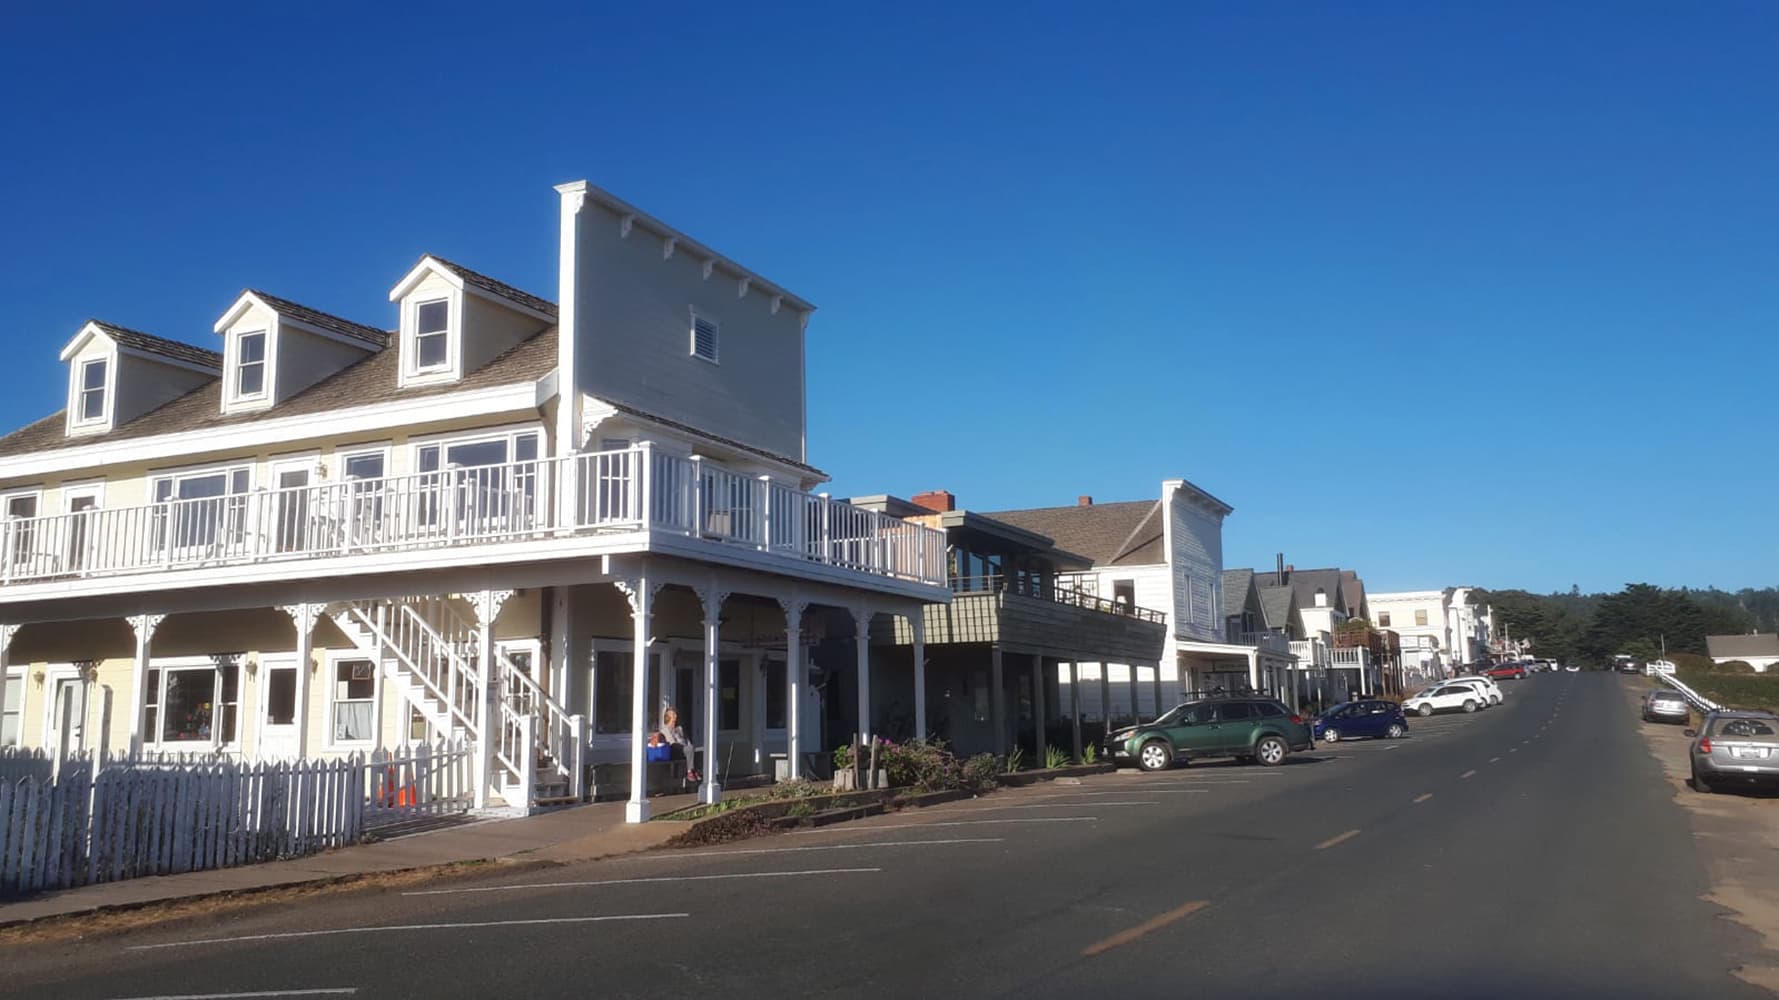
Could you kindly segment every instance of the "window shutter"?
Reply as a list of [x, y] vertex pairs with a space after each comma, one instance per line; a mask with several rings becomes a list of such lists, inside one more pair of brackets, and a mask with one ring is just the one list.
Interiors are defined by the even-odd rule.
[[711, 361], [718, 361], [718, 327], [713, 321], [700, 317], [694, 317], [693, 328], [693, 355]]

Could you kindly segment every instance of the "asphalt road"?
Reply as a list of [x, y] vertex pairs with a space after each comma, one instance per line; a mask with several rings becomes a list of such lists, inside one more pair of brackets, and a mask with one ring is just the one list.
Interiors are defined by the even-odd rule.
[[1506, 705], [1483, 713], [1414, 720], [1407, 740], [1346, 743], [1298, 756], [1281, 768], [1203, 765], [1156, 775], [1126, 773], [1024, 790], [812, 832], [481, 879], [294, 905], [81, 943], [10, 948], [0, 955], [0, 989], [40, 998], [121, 998], [314, 990], [267, 995], [391, 997], [624, 996], [941, 996], [1100, 997], [1132, 987], [1149, 996], [1335, 997], [1766, 996], [1730, 974], [1757, 945], [1698, 898], [1708, 887], [1686, 819], [1638, 738], [1616, 676], [1559, 673], [1511, 684]]

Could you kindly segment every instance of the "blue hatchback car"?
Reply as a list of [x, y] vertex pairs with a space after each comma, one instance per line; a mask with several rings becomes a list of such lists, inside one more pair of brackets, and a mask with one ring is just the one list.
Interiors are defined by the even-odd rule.
[[1407, 719], [1398, 703], [1382, 700], [1363, 700], [1337, 704], [1313, 719], [1312, 734], [1317, 741], [1332, 742], [1355, 738], [1400, 738], [1408, 732]]

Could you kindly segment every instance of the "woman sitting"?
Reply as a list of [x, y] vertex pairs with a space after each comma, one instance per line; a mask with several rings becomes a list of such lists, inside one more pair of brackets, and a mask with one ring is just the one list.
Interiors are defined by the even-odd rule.
[[694, 766], [695, 760], [694, 751], [679, 723], [678, 712], [670, 705], [664, 712], [658, 734], [660, 741], [667, 745], [672, 759], [678, 759], [685, 763], [687, 780], [695, 783], [701, 780]]

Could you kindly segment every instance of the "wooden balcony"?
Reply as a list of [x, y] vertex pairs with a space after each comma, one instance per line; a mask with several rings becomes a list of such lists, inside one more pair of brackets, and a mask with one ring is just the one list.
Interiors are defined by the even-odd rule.
[[[1110, 662], [1153, 662], [1163, 658], [1166, 634], [1165, 613], [1045, 584], [1041, 581], [982, 577], [952, 580], [953, 597], [950, 605], [928, 604], [924, 611], [927, 644], [979, 643], [1000, 645], [1010, 650]], [[903, 646], [912, 642], [912, 628], [904, 618], [894, 619], [894, 642]]]
[[763, 567], [797, 576], [799, 566], [824, 566], [851, 575], [943, 588], [946, 583], [945, 535], [938, 531], [727, 469], [707, 460], [665, 454], [647, 446], [530, 461], [195, 498], [0, 522], [0, 605], [10, 598], [91, 591], [68, 584], [113, 582], [104, 591], [128, 590], [137, 581], [239, 567], [281, 567], [284, 578], [329, 572], [345, 561], [441, 552], [452, 565], [474, 565], [501, 547], [524, 546], [550, 559], [577, 551], [562, 540], [607, 539], [625, 543], [605, 550], [649, 551], [653, 539], [680, 538], [676, 552], [712, 552], [743, 550], [760, 555]]

